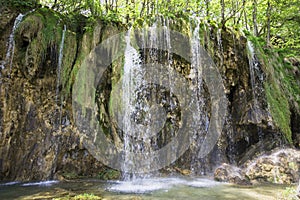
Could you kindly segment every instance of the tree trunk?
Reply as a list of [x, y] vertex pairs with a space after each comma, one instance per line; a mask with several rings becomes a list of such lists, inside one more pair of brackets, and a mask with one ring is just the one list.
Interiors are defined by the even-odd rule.
[[205, 0], [206, 10], [206, 16], [209, 22], [209, 15], [210, 17], [209, 13], [210, 9], [209, 11], [210, 5], [210, 0]]
[[144, 16], [143, 15], [143, 11], [144, 12], [146, 5], [146, 1], [148, 0], [144, 0], [142, 4], [142, 7], [140, 13], [140, 17]]
[[[246, 0], [243, 0], [242, 5], [241, 12], [240, 10], [238, 21], [237, 19], [237, 24], [239, 24], [241, 19], [242, 19], [243, 15], [247, 15], [246, 14], [245, 7]], [[243, 17], [247, 18], [245, 16]], [[247, 26], [247, 24], [245, 25]], [[245, 28], [247, 29], [247, 27]]]
[[226, 23], [225, 18], [225, 4], [224, 0], [220, 0], [221, 8], [221, 23], [223, 28], [225, 25], [225, 21]]
[[254, 36], [258, 36], [258, 32], [257, 19], [257, 0], [253, 0], [253, 16], [252, 14], [253, 22], [253, 28]]
[[270, 46], [270, 31], [271, 15], [271, 8], [272, 10], [270, 0], [268, 0], [267, 7], [267, 45]]

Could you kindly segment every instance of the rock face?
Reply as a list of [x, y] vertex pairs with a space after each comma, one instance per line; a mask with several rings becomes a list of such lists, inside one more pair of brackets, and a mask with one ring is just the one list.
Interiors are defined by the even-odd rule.
[[[0, 180], [34, 180], [51, 179], [63, 176], [96, 176], [102, 171], [104, 167], [83, 144], [79, 133], [73, 119], [72, 100], [72, 85], [84, 57], [88, 55], [90, 51], [102, 41], [111, 36], [125, 30], [124, 25], [99, 21], [92, 24], [87, 24], [84, 17], [74, 23], [46, 8], [40, 8], [24, 17], [15, 34], [15, 49], [11, 69], [6, 63], [0, 74]], [[191, 168], [192, 173], [201, 174], [212, 173], [214, 168], [222, 163], [229, 163], [242, 164], [259, 152], [267, 151], [285, 143], [284, 138], [270, 116], [260, 77], [264, 77], [263, 67], [258, 63], [258, 70], [250, 76], [250, 60], [258, 58], [249, 57], [246, 49], [247, 41], [245, 37], [238, 36], [229, 30], [219, 30], [215, 27], [202, 24], [203, 33], [201, 36], [202, 44], [214, 59], [222, 76], [229, 105], [224, 127], [220, 138], [213, 150], [206, 158], [198, 158], [200, 140], [195, 140], [189, 150], [174, 164], [186, 169]], [[243, 172], [251, 179], [270, 179], [272, 173], [279, 173], [278, 177], [284, 182], [294, 182], [297, 178], [295, 171], [287, 171], [284, 167], [283, 172], [281, 162], [298, 168], [298, 157], [284, 158], [281, 153], [277, 154], [278, 163], [267, 159], [258, 160], [259, 165], [249, 165], [246, 172], [225, 164], [214, 173], [218, 180], [246, 184], [248, 179], [243, 178]], [[122, 59], [110, 67], [105, 73], [105, 80], [99, 85], [96, 99], [99, 111], [99, 119], [110, 138], [117, 144], [121, 144], [122, 140], [115, 139], [122, 134], [110, 118], [109, 107], [109, 99], [112, 85], [120, 78], [122, 70]], [[0, 16], [0, 45], [5, 47], [18, 13], [6, 7]], [[177, 71], [185, 75], [190, 73], [190, 65], [174, 55], [173, 62]], [[0, 48], [0, 59], [4, 64], [8, 48]], [[173, 29], [189, 29], [187, 25], [183, 26], [173, 21]], [[258, 90], [253, 88], [252, 79], [256, 80]], [[168, 140], [163, 136], [160, 141], [161, 146]], [[92, 29], [86, 32], [82, 29], [87, 25]], [[293, 124], [294, 130], [299, 130], [299, 124]], [[63, 42], [63, 56], [59, 53]], [[62, 69], [58, 71], [60, 58]], [[211, 101], [206, 98], [207, 108]], [[299, 120], [297, 112], [293, 116]], [[203, 90], [209, 95], [204, 85]], [[289, 156], [294, 154], [290, 153], [284, 153]], [[112, 52], [107, 50], [107, 56]], [[64, 24], [67, 28], [64, 33]], [[65, 37], [63, 41], [63, 32]]]
[[[26, 17], [15, 35], [15, 48], [13, 64], [10, 72], [10, 67], [7, 63], [1, 71], [0, 100], [1, 98], [0, 149], [0, 180], [42, 180], [55, 178], [57, 174], [74, 174], [78, 176], [97, 176], [103, 165], [90, 155], [88, 151], [83, 147], [75, 128], [71, 122], [72, 115], [70, 110], [64, 108], [60, 110], [61, 98], [61, 93], [57, 93], [56, 87], [57, 83], [57, 79], [58, 51], [61, 38], [63, 23], [59, 23], [57, 18], [55, 18], [51, 12], [41, 10], [35, 14]], [[64, 73], [67, 73], [75, 59], [77, 46], [75, 34], [69, 31], [66, 38], [65, 44], [69, 49], [63, 61], [64, 66], [66, 66]], [[6, 30], [12, 30], [13, 18], [1, 27], [7, 27], [1, 34], [3, 33], [2, 41], [7, 39], [10, 33]], [[18, 15], [11, 10], [7, 10], [7, 16], [15, 16]], [[5, 61], [6, 49], [1, 50], [1, 58]], [[69, 100], [64, 99], [64, 103]], [[62, 120], [60, 124], [58, 120]]]

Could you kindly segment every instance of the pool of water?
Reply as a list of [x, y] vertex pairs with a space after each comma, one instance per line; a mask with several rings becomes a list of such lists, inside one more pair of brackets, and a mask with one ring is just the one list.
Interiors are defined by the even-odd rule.
[[216, 182], [206, 178], [184, 178], [173, 177], [169, 178], [155, 178], [131, 181], [111, 181], [89, 180], [79, 180], [67, 182], [52, 181], [25, 183], [14, 182], [6, 183], [0, 183], [0, 200], [21, 199], [50, 199], [69, 196], [73, 196], [86, 193], [96, 195], [108, 200], [113, 199], [136, 199], [138, 200], [143, 199], [147, 200], [162, 199], [187, 199], [191, 200], [195, 199], [214, 200], [224, 199], [237, 200], [253, 200], [260, 199], [269, 200], [281, 199], [286, 186], [280, 185], [239, 186], [223, 183]]

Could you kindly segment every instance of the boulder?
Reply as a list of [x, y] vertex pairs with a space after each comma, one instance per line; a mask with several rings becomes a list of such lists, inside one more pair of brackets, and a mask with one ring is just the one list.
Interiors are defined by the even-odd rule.
[[247, 180], [241, 168], [224, 163], [216, 169], [214, 173], [214, 179], [218, 181], [225, 182], [227, 182], [242, 185], [246, 185], [250, 184], [249, 180]]
[[273, 152], [269, 155], [264, 155], [257, 158], [252, 161], [249, 161], [245, 166], [244, 170], [246, 177], [250, 179], [251, 181], [266, 182], [282, 184], [289, 184], [297, 182], [299, 180], [300, 158], [300, 151], [295, 149], [282, 149]]

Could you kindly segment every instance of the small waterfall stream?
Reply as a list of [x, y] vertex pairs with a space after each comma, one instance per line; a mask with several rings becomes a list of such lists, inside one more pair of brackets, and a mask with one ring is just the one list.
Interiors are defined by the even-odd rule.
[[222, 29], [218, 29], [217, 34], [217, 39], [218, 51], [220, 54], [220, 65], [223, 66], [224, 62], [224, 54], [223, 50], [222, 37]]
[[[264, 77], [261, 67], [260, 69], [260, 64], [256, 56], [253, 45], [251, 41], [248, 41], [247, 44], [248, 55], [249, 63], [250, 85], [251, 84], [253, 100], [252, 108], [253, 122], [257, 124], [262, 123], [261, 118], [262, 104], [259, 100], [261, 97], [263, 93], [263, 85]], [[258, 135], [260, 141], [261, 141], [264, 135], [261, 127], [257, 127]]]
[[12, 69], [13, 58], [14, 56], [15, 42], [14, 38], [15, 36], [15, 32], [19, 26], [25, 15], [20, 13], [16, 18], [14, 22], [13, 28], [9, 37], [8, 42], [8, 47], [6, 55], [4, 62], [0, 66], [1, 69], [4, 69], [6, 64], [10, 65], [9, 66], [9, 77]]
[[253, 45], [250, 40], [249, 42], [248, 40], [247, 44], [249, 60], [249, 64], [250, 80], [252, 91], [254, 103], [254, 109], [256, 109], [258, 104], [257, 99], [256, 89], [255, 66], [256, 68], [258, 64], [255, 58], [255, 54]]
[[[191, 69], [189, 77], [190, 77], [192, 81], [195, 88], [194, 90], [196, 94], [197, 100], [196, 106], [196, 110], [193, 114], [193, 118], [194, 122], [200, 122], [200, 127], [194, 127], [195, 131], [194, 137], [192, 138], [193, 142], [191, 148], [194, 153], [200, 150], [200, 146], [203, 141], [205, 133], [207, 133], [210, 121], [206, 111], [205, 110], [205, 100], [203, 88], [203, 70], [201, 64], [201, 59], [203, 59], [201, 53], [201, 46], [199, 33], [200, 29], [200, 19], [196, 18], [191, 19], [196, 22], [196, 26], [193, 30], [191, 27], [191, 38], [190, 42], [191, 46]], [[201, 159], [198, 157], [198, 153], [192, 154], [191, 163], [191, 171], [194, 173], [199, 170], [199, 168], [203, 164]]]
[[[124, 136], [123, 134], [124, 144], [124, 151], [125, 155], [123, 166], [123, 172], [126, 172], [123, 176], [124, 180], [135, 179], [135, 174], [131, 173], [126, 173], [133, 171], [137, 162], [134, 157], [131, 157], [131, 152], [135, 151], [135, 149], [140, 149], [138, 139], [142, 137], [140, 130], [135, 126], [134, 115], [137, 96], [138, 88], [142, 83], [142, 78], [141, 59], [138, 51], [131, 45], [130, 41], [131, 33], [131, 29], [129, 29], [125, 38], [126, 43], [125, 54], [124, 72], [122, 82], [122, 88], [123, 94], [122, 94], [124, 106], [123, 128]], [[140, 107], [136, 109], [141, 109]]]
[[[15, 39], [14, 41], [16, 31], [23, 19], [26, 14], [24, 16], [21, 12], [16, 18], [10, 35], [9, 36], [8, 40], [7, 45], [8, 46], [6, 54], [5, 59], [1, 64], [0, 62], [0, 95], [1, 97], [2, 89], [1, 87], [2, 83], [2, 75], [1, 70], [5, 69], [5, 68], [8, 63], [9, 67], [8, 77], [11, 77], [11, 73], [12, 69], [13, 60], [15, 48]], [[0, 123], [0, 137], [2, 134], [2, 120]], [[6, 85], [6, 89], [7, 91], [7, 87]], [[7, 97], [7, 92], [6, 95]]]
[[63, 58], [63, 53], [65, 37], [66, 29], [67, 31], [66, 25], [64, 25], [64, 28], [62, 32], [62, 36], [59, 50], [58, 63], [57, 68], [57, 72], [56, 89], [56, 93], [55, 100], [56, 104], [60, 106], [59, 111], [59, 120], [58, 125], [61, 129], [62, 110], [63, 96], [61, 95], [60, 94], [61, 75], [61, 71]]

